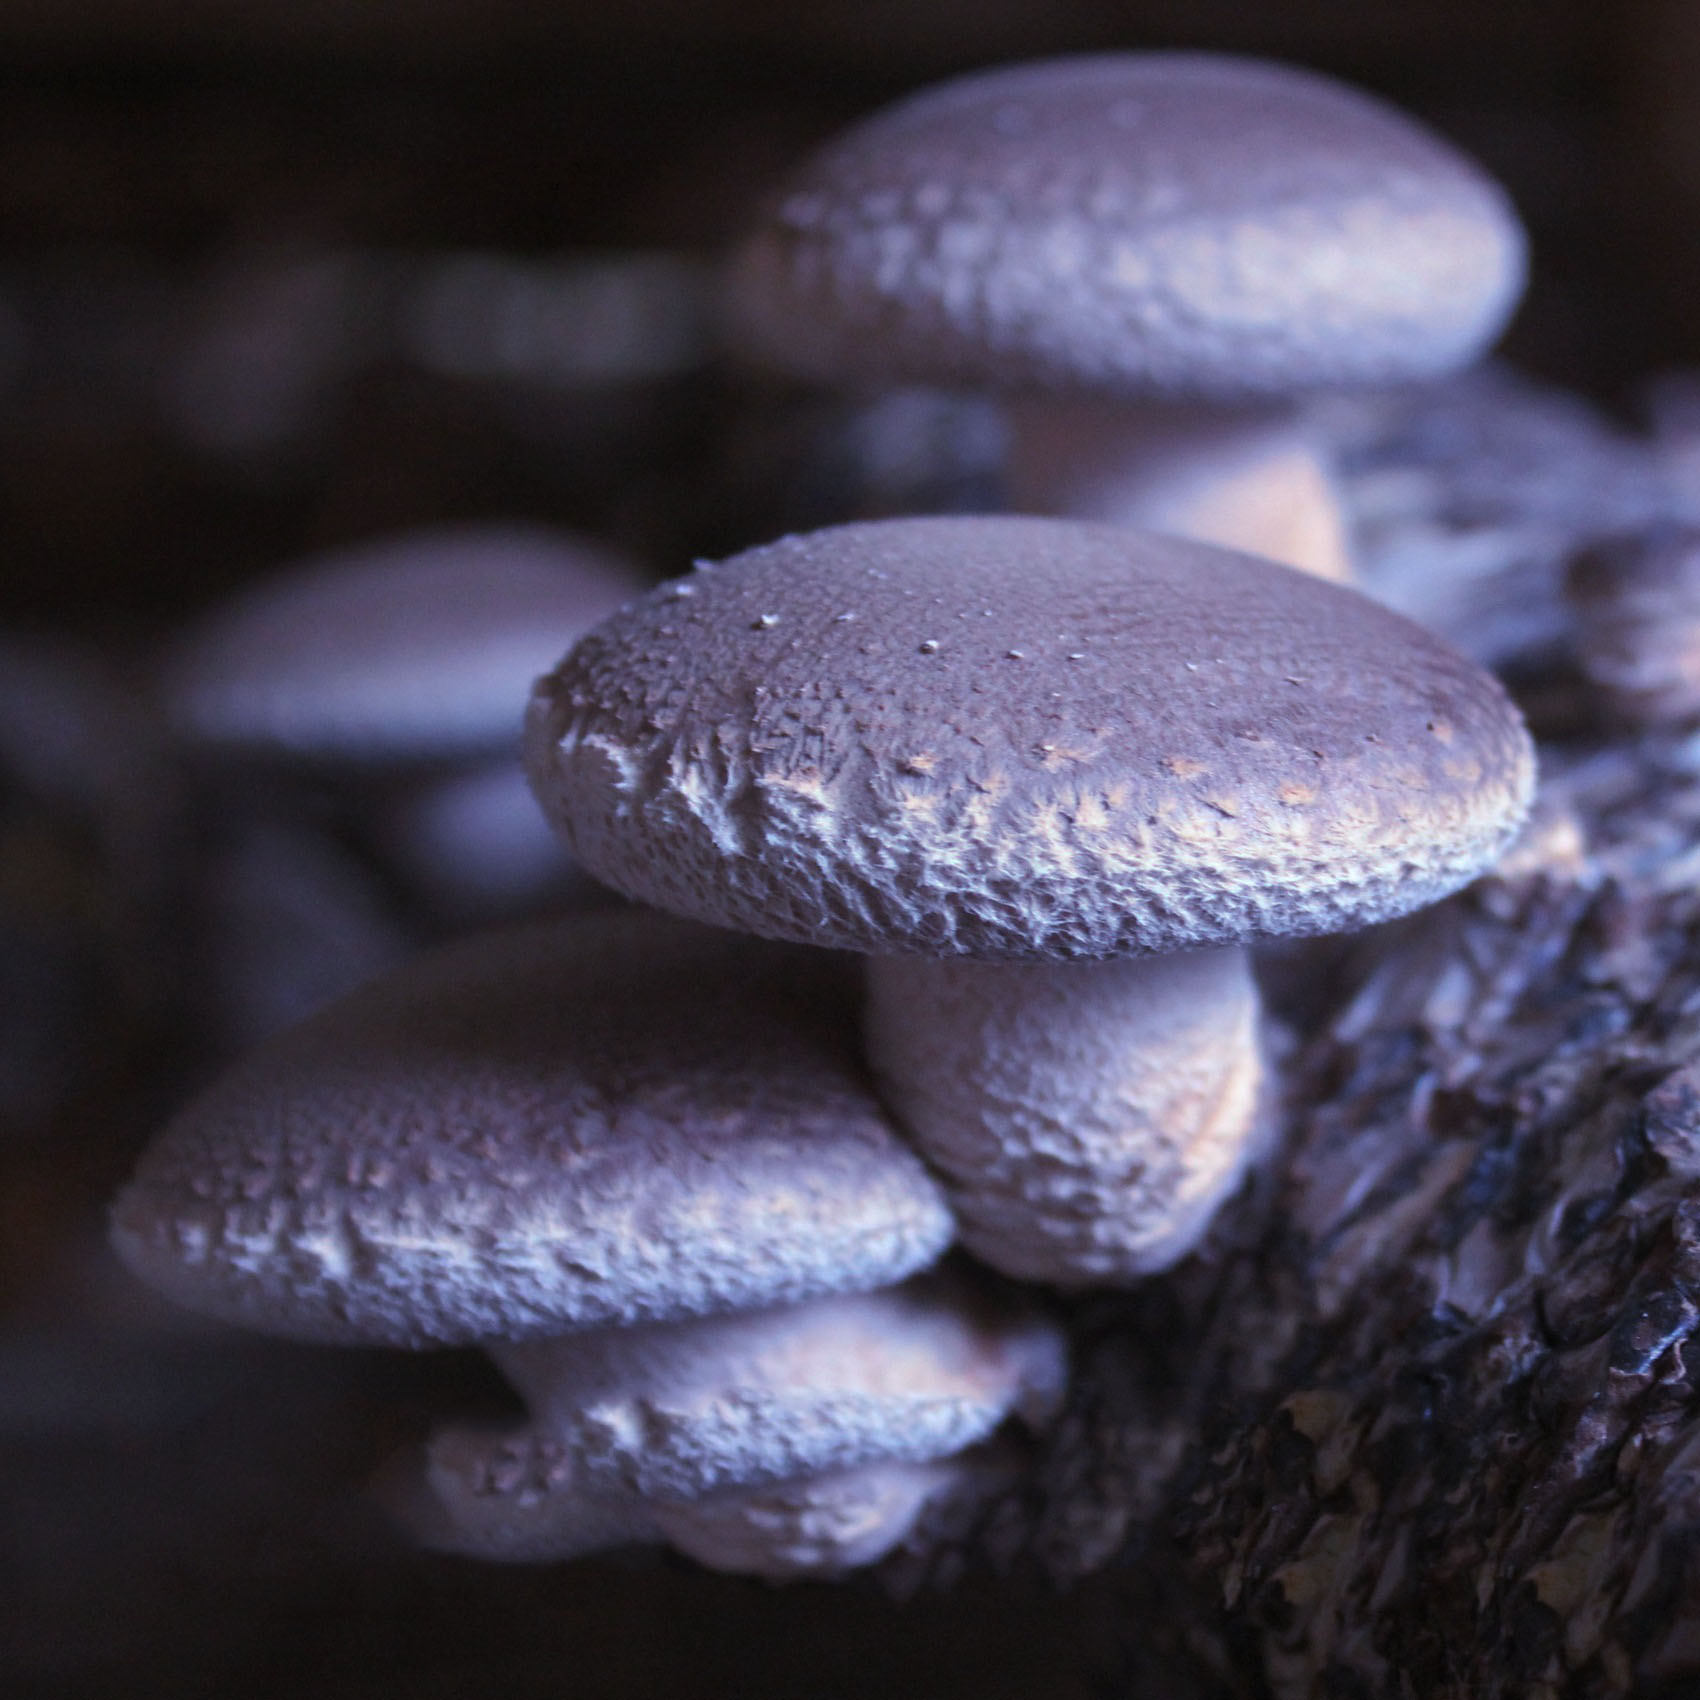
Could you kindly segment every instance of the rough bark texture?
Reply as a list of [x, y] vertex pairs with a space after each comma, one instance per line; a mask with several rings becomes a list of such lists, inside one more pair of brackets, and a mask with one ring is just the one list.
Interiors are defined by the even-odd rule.
[[1700, 784], [1676, 746], [1601, 749], [1551, 772], [1542, 821], [1499, 876], [1369, 942], [1353, 990], [1291, 1056], [1285, 1146], [1205, 1255], [1136, 1294], [1095, 1299], [1077, 1314], [1078, 1395], [1024, 1506], [1005, 1505], [985, 1536], [996, 1553], [1036, 1552], [1059, 1581], [1097, 1576], [1122, 1633], [1113, 1695], [1416, 1697], [1683, 1695], [1700, 1692], [1700, 899], [1687, 846], [1700, 823]]

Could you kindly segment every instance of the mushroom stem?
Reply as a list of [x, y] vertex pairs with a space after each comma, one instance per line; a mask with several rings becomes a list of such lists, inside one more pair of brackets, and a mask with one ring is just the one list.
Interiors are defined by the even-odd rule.
[[1012, 439], [1007, 471], [1009, 505], [1015, 510], [1132, 526], [1259, 554], [1337, 583], [1353, 579], [1342, 504], [1317, 446], [1291, 408], [1116, 401], [1086, 397], [1027, 395], [1006, 404]]
[[945, 1182], [966, 1248], [1009, 1275], [1067, 1285], [1118, 1281], [1168, 1266], [1192, 1248], [1255, 1150], [1262, 1073], [1257, 997], [1245, 949], [1227, 948], [1102, 962], [1028, 965], [900, 957], [869, 960], [867, 1040], [871, 1061], [891, 1106]]

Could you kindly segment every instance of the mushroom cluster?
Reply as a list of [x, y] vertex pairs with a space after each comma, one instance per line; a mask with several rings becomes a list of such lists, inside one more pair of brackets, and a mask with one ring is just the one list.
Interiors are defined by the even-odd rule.
[[[302, 1340], [387, 1346], [483, 1345], [525, 1402], [523, 1425], [446, 1427], [387, 1466], [380, 1491], [426, 1544], [490, 1558], [542, 1559], [661, 1539], [711, 1565], [771, 1576], [834, 1574], [868, 1562], [979, 1504], [1059, 1404], [1065, 1369], [1060, 1329], [1010, 1278], [1068, 1288], [1137, 1281], [1192, 1251], [1269, 1134], [1268, 1066], [1249, 947], [1398, 917], [1453, 892], [1501, 855], [1529, 808], [1533, 749], [1505, 691], [1434, 636], [1323, 577], [1198, 541], [1065, 517], [886, 520], [789, 537], [659, 586], [595, 625], [533, 689], [524, 740], [531, 790], [579, 866], [664, 915], [624, 912], [516, 927], [420, 957], [254, 1050], [163, 1132], [114, 1209], [115, 1242], [134, 1272], [191, 1308]], [[1158, 56], [1034, 67], [954, 86], [879, 121], [821, 168], [838, 187], [798, 190], [744, 258], [740, 300], [804, 363], [965, 376], [990, 343], [1022, 383], [1105, 376], [1115, 391], [1244, 400], [1296, 382], [1363, 381], [1464, 359], [1500, 324], [1520, 277], [1520, 239], [1496, 189], [1403, 121], [1315, 79], [1241, 63]], [[380, 595], [391, 575], [377, 562], [237, 609], [185, 651], [174, 676], [178, 718], [213, 740], [370, 764], [475, 746], [515, 709], [545, 623], [492, 565], [420, 622]], [[314, 675], [255, 684], [279, 621], [310, 633]], [[1229, 461], [1272, 439], [1263, 415], [1210, 421]], [[360, 652], [376, 624], [396, 638], [400, 692]], [[1209, 509], [1259, 508], [1258, 474]], [[1281, 278], [1290, 315], [1276, 323], [1258, 289]], [[1166, 415], [1162, 455], [1199, 461]], [[564, 613], [629, 590], [606, 575]]]
[[882, 1555], [932, 1507], [996, 1474], [995, 1434], [1012, 1411], [1041, 1422], [1060, 1396], [1063, 1351], [1053, 1324], [960, 1271], [921, 1277], [949, 1246], [953, 1224], [935, 1183], [889, 1126], [855, 1059], [850, 988], [839, 959], [732, 938], [655, 915], [613, 913], [531, 924], [424, 955], [251, 1053], [157, 1138], [114, 1210], [114, 1242], [130, 1268], [183, 1305], [301, 1341], [397, 1346], [484, 1343], [526, 1399], [532, 1422], [515, 1433], [451, 1429], [389, 1468], [384, 1492], [428, 1543], [493, 1558], [563, 1557], [631, 1540], [668, 1538], [708, 1563], [766, 1574], [831, 1573]]
[[582, 864], [626, 895], [717, 926], [868, 955], [867, 1044], [887, 1100], [948, 1186], [967, 1248], [1010, 1275], [1068, 1285], [1127, 1280], [1172, 1263], [1194, 1245], [1256, 1145], [1262, 1066], [1248, 944], [1360, 927], [1429, 904], [1472, 879], [1507, 846], [1533, 793], [1533, 746], [1499, 683], [1422, 630], [1353, 592], [1269, 562], [1191, 542], [1067, 520], [1000, 516], [880, 521], [789, 538], [661, 587], [594, 629], [535, 690], [526, 753], [540, 798]]

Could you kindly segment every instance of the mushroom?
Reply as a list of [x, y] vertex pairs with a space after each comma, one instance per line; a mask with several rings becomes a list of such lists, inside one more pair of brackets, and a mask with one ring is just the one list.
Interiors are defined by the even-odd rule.
[[388, 1462], [375, 1484], [376, 1495], [398, 1524], [426, 1548], [489, 1562], [556, 1563], [616, 1548], [665, 1542], [707, 1568], [776, 1580], [832, 1577], [876, 1562], [911, 1537], [938, 1501], [968, 1497], [983, 1501], [1010, 1476], [1007, 1455], [978, 1448], [960, 1457], [923, 1462], [887, 1461], [746, 1489], [730, 1489], [693, 1501], [648, 1502], [632, 1494], [599, 1494], [570, 1488], [563, 1468], [547, 1465], [536, 1471], [506, 1437], [452, 1427]]
[[1440, 376], [1474, 359], [1497, 336], [1522, 289], [1525, 239], [1504, 193], [1471, 162], [1412, 120], [1368, 96], [1313, 73], [1253, 60], [1197, 53], [1121, 53], [1058, 59], [974, 73], [912, 96], [856, 126], [805, 164], [735, 259], [728, 292], [734, 333], [758, 356], [806, 376], [994, 385], [1014, 394], [1013, 505], [1163, 529], [1272, 555], [1327, 577], [1347, 576], [1345, 529], [1329, 478], [1289, 403], [1303, 391]]
[[710, 1569], [756, 1575], [772, 1581], [831, 1578], [879, 1561], [905, 1542], [914, 1541], [943, 1503], [981, 1504], [1013, 1477], [1008, 1455], [991, 1448], [978, 1448], [948, 1459], [914, 1462], [884, 1460], [850, 1469], [654, 1507], [655, 1527], [672, 1547]]
[[299, 1340], [409, 1346], [504, 1339], [773, 1305], [892, 1283], [934, 1262], [953, 1228], [935, 1183], [887, 1125], [844, 1036], [854, 1022], [839, 962], [731, 938], [661, 917], [614, 912], [499, 932], [419, 957], [245, 1057], [155, 1139], [113, 1210], [113, 1242], [132, 1271], [186, 1307]]
[[626, 894], [721, 926], [869, 954], [868, 1046], [893, 1108], [948, 1183], [967, 1247], [1009, 1274], [1074, 1284], [1132, 1278], [1182, 1256], [1239, 1175], [1254, 1133], [1259, 1061], [1245, 945], [1260, 938], [1352, 929], [1434, 902], [1490, 864], [1516, 831], [1533, 789], [1532, 745], [1499, 684], [1420, 629], [1341, 586], [1204, 545], [1058, 519], [985, 517], [869, 522], [781, 540], [659, 589], [591, 632], [533, 692], [526, 757], [541, 801], [583, 864]]
[[307, 559], [211, 612], [178, 644], [164, 671], [164, 695], [173, 726], [195, 744], [269, 759], [291, 758], [317, 765], [381, 767], [459, 759], [486, 760], [515, 738], [514, 679], [531, 677], [578, 634], [633, 595], [640, 583], [631, 570], [595, 545], [529, 527], [462, 526], [397, 536]]
[[584, 1333], [490, 1348], [530, 1408], [530, 1426], [508, 1434], [450, 1428], [390, 1466], [383, 1487], [393, 1508], [428, 1544], [487, 1557], [535, 1560], [567, 1557], [625, 1541], [665, 1537], [714, 1567], [773, 1573], [846, 1569], [873, 1560], [902, 1539], [927, 1503], [957, 1482], [954, 1460], [992, 1436], [1012, 1413], [1034, 1429], [1048, 1422], [1060, 1404], [1067, 1371], [1060, 1329], [1028, 1306], [990, 1298], [952, 1270], [879, 1292], [833, 1296], [774, 1310]]
[[516, 682], [529, 680], [581, 632], [636, 593], [642, 582], [628, 566], [588, 541], [534, 528], [490, 525], [438, 528], [335, 551], [303, 561], [212, 611], [177, 644], [163, 671], [162, 691], [169, 720], [192, 748], [334, 782], [417, 893], [452, 920], [511, 913], [545, 893], [564, 875], [560, 855], [540, 854], [535, 810], [514, 807], [521, 700]]

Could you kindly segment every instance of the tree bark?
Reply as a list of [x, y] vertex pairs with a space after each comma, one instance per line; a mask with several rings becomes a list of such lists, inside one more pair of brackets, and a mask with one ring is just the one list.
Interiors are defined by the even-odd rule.
[[1290, 1057], [1280, 1152], [1242, 1196], [1203, 1254], [1139, 1291], [1087, 1300], [1074, 1317], [1078, 1393], [1023, 1502], [1003, 1505], [981, 1538], [996, 1557], [1036, 1553], [1055, 1580], [1101, 1587], [1118, 1629], [1117, 1670], [1104, 1691], [1120, 1696], [1383, 1696], [1430, 1700], [1700, 1693], [1700, 888], [1700, 785], [1677, 746], [1639, 745], [1554, 762], [1537, 826], [1495, 877], [1370, 941], [1358, 983]]

